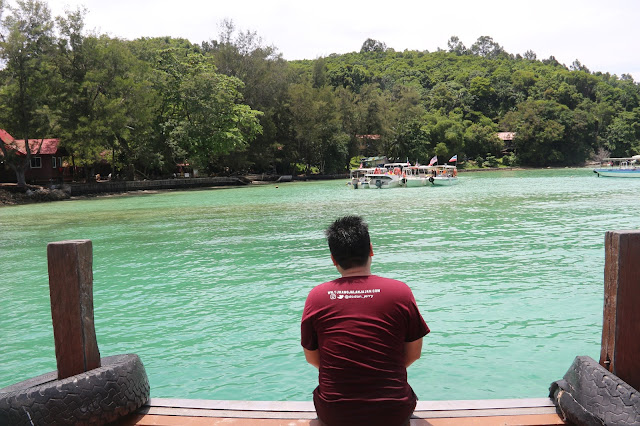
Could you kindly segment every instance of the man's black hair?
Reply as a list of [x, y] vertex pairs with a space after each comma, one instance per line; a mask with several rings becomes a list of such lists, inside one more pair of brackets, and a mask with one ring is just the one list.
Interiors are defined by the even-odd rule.
[[349, 269], [354, 267], [363, 266], [367, 263], [370, 253], [370, 238], [366, 222], [360, 216], [350, 215], [341, 218], [332, 223], [325, 232], [330, 250], [333, 257], [338, 264], [343, 269]]

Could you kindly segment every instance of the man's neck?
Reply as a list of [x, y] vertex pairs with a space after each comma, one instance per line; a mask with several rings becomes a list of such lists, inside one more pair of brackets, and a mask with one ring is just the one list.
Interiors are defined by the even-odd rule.
[[348, 269], [344, 270], [340, 268], [338, 270], [341, 275], [344, 279], [346, 277], [363, 276], [367, 276], [371, 275], [371, 272], [370, 265], [364, 265], [366, 266], [355, 267]]

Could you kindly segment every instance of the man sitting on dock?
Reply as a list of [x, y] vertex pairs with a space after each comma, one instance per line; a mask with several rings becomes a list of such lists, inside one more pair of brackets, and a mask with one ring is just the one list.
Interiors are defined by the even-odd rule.
[[319, 285], [312, 289], [307, 298], [301, 324], [301, 341], [307, 362], [319, 369], [319, 385], [313, 393], [313, 400], [319, 420], [326, 425], [378, 425], [391, 426], [408, 425], [418, 399], [407, 381], [407, 367], [420, 357], [423, 337], [430, 331], [420, 313], [410, 288], [402, 282], [370, 274], [373, 252], [367, 225], [360, 216], [346, 216], [332, 223], [326, 232], [331, 258], [342, 277]]

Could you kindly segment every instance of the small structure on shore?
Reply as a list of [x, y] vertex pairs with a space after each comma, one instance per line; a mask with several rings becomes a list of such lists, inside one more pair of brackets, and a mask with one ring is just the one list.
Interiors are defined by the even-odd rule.
[[[52, 181], [62, 182], [65, 172], [64, 159], [67, 155], [66, 150], [60, 146], [60, 140], [56, 138], [37, 138], [29, 140], [30, 162], [25, 170], [25, 177], [27, 182], [36, 183], [44, 183]], [[4, 151], [6, 150], [8, 154], [12, 154], [16, 156], [18, 160], [26, 161], [26, 144], [24, 140], [16, 140], [6, 131], [0, 128], [0, 139], [5, 148], [0, 151], [0, 162], [6, 162]], [[0, 166], [0, 182], [16, 182], [16, 173], [5, 164], [7, 167]]]
[[502, 140], [504, 144], [502, 151], [503, 154], [507, 154], [515, 151], [515, 148], [514, 141], [516, 133], [514, 132], [498, 132], [497, 134], [498, 138]]

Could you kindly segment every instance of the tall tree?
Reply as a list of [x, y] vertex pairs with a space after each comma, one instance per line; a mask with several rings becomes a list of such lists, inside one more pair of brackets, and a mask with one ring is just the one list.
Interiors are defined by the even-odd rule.
[[498, 43], [494, 41], [492, 37], [488, 36], [482, 36], [477, 39], [477, 41], [471, 46], [470, 50], [473, 54], [488, 58], [494, 58], [498, 57], [502, 53], [504, 53], [504, 49]]
[[249, 141], [262, 131], [258, 118], [262, 114], [243, 103], [241, 91], [243, 83], [236, 78], [217, 73], [211, 60], [200, 53], [185, 53], [179, 49], [171, 48], [158, 52], [156, 87], [163, 95], [159, 124], [166, 146], [170, 148], [174, 161], [195, 163], [198, 167], [208, 167], [223, 154], [243, 151]]
[[453, 36], [448, 40], [447, 44], [450, 53], [453, 53], [459, 56], [462, 55], [466, 54], [468, 51], [464, 44], [461, 42], [457, 36]]
[[[99, 37], [91, 36], [75, 37], [81, 40], [66, 59], [61, 60], [61, 71], [64, 75], [69, 71], [75, 79], [66, 79], [65, 94], [68, 102], [62, 102], [60, 130], [68, 138], [64, 145], [72, 156], [75, 165], [89, 166], [102, 159], [108, 159], [114, 169], [124, 168], [127, 178], [133, 179], [136, 165], [140, 158], [149, 160], [143, 149], [149, 137], [152, 112], [155, 107], [155, 92], [150, 89], [148, 65], [138, 60], [131, 52], [126, 42], [103, 35]], [[74, 72], [74, 68], [81, 69]]]
[[501, 125], [516, 132], [514, 143], [518, 157], [523, 165], [538, 166], [561, 165], [565, 159], [563, 152], [562, 145], [565, 137], [566, 127], [563, 123], [563, 115], [569, 108], [554, 101], [536, 100], [530, 100], [518, 105], [518, 110], [507, 113]]
[[363, 44], [361, 48], [360, 53], [382, 53], [386, 51], [387, 47], [385, 43], [374, 39], [368, 38]]
[[218, 39], [203, 43], [202, 47], [205, 54], [212, 56], [218, 72], [241, 80], [244, 84], [239, 87], [246, 103], [253, 109], [263, 112], [259, 117], [262, 132], [249, 142], [247, 150], [241, 153], [235, 153], [232, 158], [226, 158], [227, 163], [238, 169], [252, 168], [257, 171], [273, 170], [285, 160], [282, 155], [284, 146], [290, 142], [291, 136], [289, 111], [286, 106], [288, 99], [288, 87], [292, 80], [289, 65], [275, 47], [267, 44], [255, 31], [239, 31], [231, 20], [226, 20], [221, 23], [221, 30]]
[[22, 186], [26, 185], [25, 172], [31, 162], [32, 149], [37, 143], [37, 139], [49, 136], [53, 118], [49, 108], [53, 95], [51, 82], [55, 77], [51, 61], [54, 49], [54, 25], [47, 3], [37, 0], [18, 0], [15, 7], [9, 7], [9, 14], [2, 21], [3, 36], [0, 42], [0, 57], [5, 61], [5, 67], [1, 73], [0, 101], [3, 106], [0, 110], [0, 117], [5, 127], [12, 135], [25, 141], [26, 156], [9, 156], [5, 145], [0, 143], [1, 148], [6, 158], [12, 158], [9, 164], [15, 171], [18, 183]]

